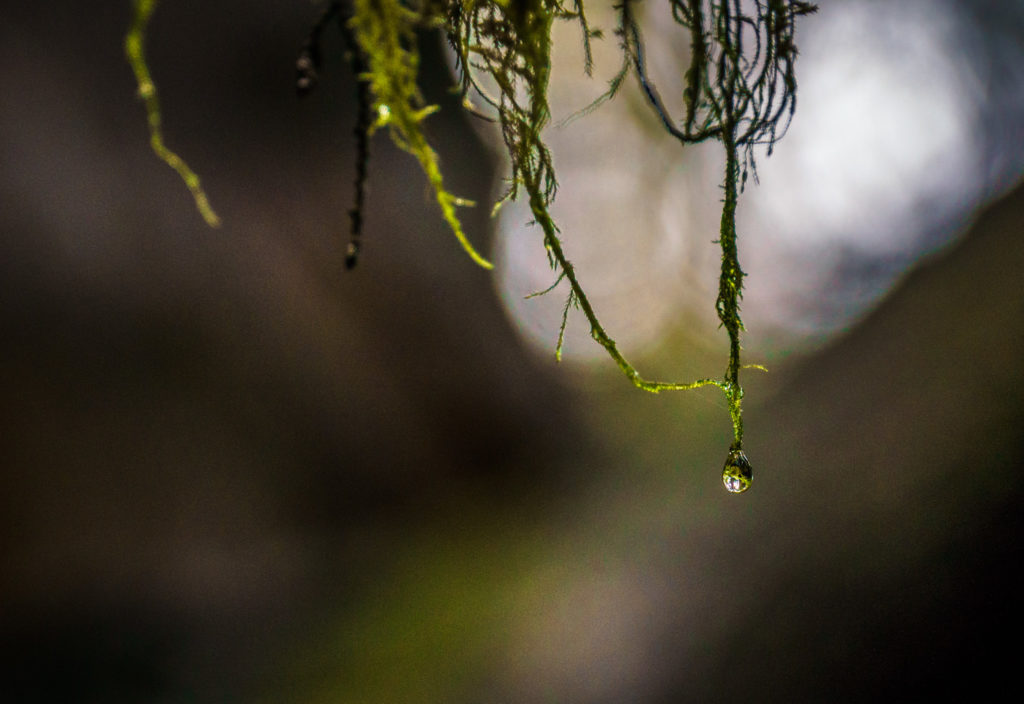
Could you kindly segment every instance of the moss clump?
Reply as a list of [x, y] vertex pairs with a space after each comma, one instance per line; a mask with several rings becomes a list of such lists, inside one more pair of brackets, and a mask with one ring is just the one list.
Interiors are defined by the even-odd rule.
[[[795, 19], [817, 10], [814, 5], [798, 0], [669, 0], [673, 19], [691, 50], [688, 65], [678, 67], [685, 114], [670, 116], [645, 68], [645, 46], [635, 11], [639, 0], [618, 0], [616, 33], [623, 61], [607, 92], [582, 113], [612, 98], [631, 74], [637, 78], [649, 105], [668, 132], [683, 145], [717, 139], [726, 155], [719, 240], [722, 255], [716, 311], [729, 339], [729, 361], [723, 377], [684, 382], [646, 380], [624, 356], [600, 322], [559, 239], [559, 230], [549, 212], [558, 188], [552, 157], [541, 135], [550, 118], [547, 95], [551, 64], [551, 29], [556, 20], [578, 23], [584, 48], [584, 70], [589, 74], [592, 61], [589, 43], [603, 35], [588, 25], [583, 0], [335, 0], [328, 3], [312, 31], [298, 61], [298, 87], [301, 93], [313, 87], [320, 64], [319, 35], [332, 18], [350, 42], [352, 64], [360, 81], [356, 194], [347, 264], [353, 266], [359, 251], [368, 138], [375, 130], [386, 129], [395, 143], [417, 159], [458, 242], [474, 261], [488, 269], [492, 265], [472, 247], [458, 219], [457, 208], [471, 204], [446, 190], [437, 155], [422, 132], [422, 123], [437, 107], [425, 103], [419, 88], [418, 31], [442, 30], [458, 58], [462, 99], [468, 110], [498, 124], [511, 165], [507, 191], [497, 205], [524, 196], [541, 231], [556, 283], [567, 279], [569, 286], [555, 353], [560, 358], [569, 309], [579, 308], [589, 322], [592, 335], [636, 387], [651, 392], [717, 386], [727, 398], [734, 434], [729, 457], [743, 456], [748, 486], [751, 473], [742, 451], [741, 321], [740, 312], [744, 275], [739, 262], [735, 217], [738, 200], [750, 173], [756, 178], [754, 147], [764, 145], [769, 153], [788, 128], [796, 107]], [[162, 147], [155, 93], [141, 54], [143, 32], [156, 0], [136, 0], [136, 18], [127, 40], [129, 57], [148, 107], [155, 151], [182, 174], [205, 217], [212, 214], [195, 177], [177, 157]]]

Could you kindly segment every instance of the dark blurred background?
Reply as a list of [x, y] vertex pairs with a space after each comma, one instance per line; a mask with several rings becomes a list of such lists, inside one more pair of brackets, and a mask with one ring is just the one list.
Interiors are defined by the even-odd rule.
[[[15, 702], [656, 702], [961, 700], [997, 685], [1004, 701], [1021, 695], [1012, 667], [1020, 653], [1021, 463], [1024, 411], [1024, 190], [1014, 185], [1022, 165], [1021, 2], [932, 3], [956, 20], [957, 62], [985, 68], [983, 89], [962, 98], [978, 108], [976, 190], [908, 255], [837, 268], [847, 289], [880, 267], [899, 271], [860, 316], [771, 351], [770, 374], [748, 374], [745, 444], [755, 468], [755, 486], [741, 497], [725, 493], [719, 476], [731, 432], [723, 402], [711, 391], [653, 396], [634, 391], [606, 361], [556, 363], [521, 334], [490, 273], [473, 266], [447, 232], [414, 161], [379, 135], [374, 142], [363, 260], [354, 272], [342, 271], [353, 164], [354, 85], [331, 34], [322, 85], [301, 103], [294, 95], [294, 60], [319, 7], [314, 3], [164, 1], [152, 21], [148, 58], [163, 101], [167, 142], [199, 172], [225, 226], [207, 230], [175, 174], [150, 153], [143, 110], [121, 51], [130, 3], [4, 3], [0, 12], [0, 680], [0, 699]], [[457, 110], [439, 41], [424, 39], [425, 93], [443, 108], [428, 124], [454, 192], [487, 204], [504, 173], [485, 137]], [[660, 338], [632, 353], [652, 377], [698, 376], [725, 367], [722, 332], [683, 314]], [[464, 212], [467, 231], [483, 251], [502, 251], [484, 206]]]

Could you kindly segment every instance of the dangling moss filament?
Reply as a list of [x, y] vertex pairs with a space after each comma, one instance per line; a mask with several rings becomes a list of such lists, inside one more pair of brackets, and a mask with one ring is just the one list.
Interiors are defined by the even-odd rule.
[[197, 209], [209, 226], [217, 228], [220, 224], [220, 219], [211, 206], [198, 176], [177, 154], [165, 146], [162, 129], [162, 117], [156, 88], [149, 71], [144, 52], [146, 32], [151, 17], [157, 6], [157, 0], [133, 0], [133, 18], [124, 42], [124, 48], [128, 62], [136, 78], [138, 95], [144, 102], [150, 134], [150, 141], [152, 149], [159, 158], [176, 171], [193, 196]]

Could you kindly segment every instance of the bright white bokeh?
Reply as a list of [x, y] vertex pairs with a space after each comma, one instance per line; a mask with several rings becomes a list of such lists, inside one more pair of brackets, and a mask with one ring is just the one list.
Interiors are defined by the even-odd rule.
[[759, 159], [760, 185], [747, 189], [740, 214], [741, 241], [749, 277], [746, 309], [753, 325], [773, 326], [782, 337], [822, 334], [849, 324], [889, 290], [897, 276], [925, 252], [952, 239], [977, 204], [985, 185], [981, 172], [980, 145], [975, 141], [979, 95], [968, 62], [954, 52], [954, 17], [942, 11], [943, 3], [867, 3], [828, 3], [827, 11], [802, 28], [797, 120], [772, 157]]

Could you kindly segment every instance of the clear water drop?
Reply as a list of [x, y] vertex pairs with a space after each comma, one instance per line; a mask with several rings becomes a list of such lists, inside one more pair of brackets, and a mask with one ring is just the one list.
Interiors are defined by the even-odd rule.
[[723, 471], [723, 482], [727, 490], [732, 493], [740, 493], [746, 491], [752, 483], [752, 467], [742, 450], [732, 447], [727, 457]]

